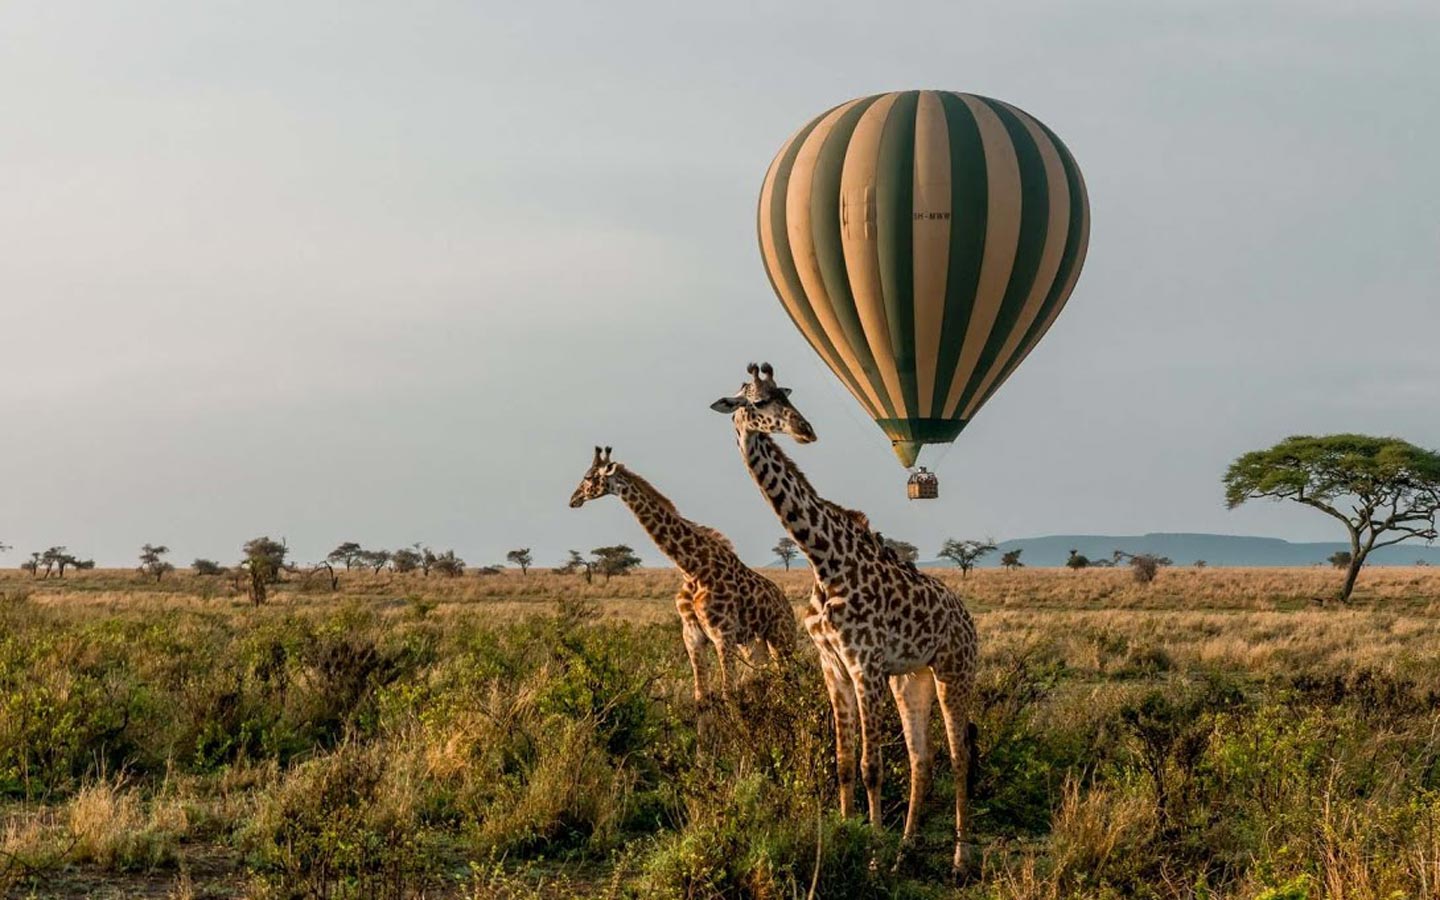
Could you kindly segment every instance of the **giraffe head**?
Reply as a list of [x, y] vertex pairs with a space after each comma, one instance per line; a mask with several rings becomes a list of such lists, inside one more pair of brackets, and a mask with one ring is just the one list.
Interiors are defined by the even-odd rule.
[[596, 445], [592, 463], [570, 499], [570, 506], [577, 509], [587, 502], [612, 493], [613, 489], [612, 480], [620, 464], [610, 461], [611, 447], [602, 448]]
[[773, 368], [768, 362], [758, 365], [752, 363], [746, 368], [751, 377], [736, 394], [722, 398], [711, 405], [712, 410], [731, 415], [737, 429], [744, 433], [788, 434], [801, 444], [810, 443], [817, 439], [813, 428], [789, 401], [790, 389], [780, 387], [775, 381]]

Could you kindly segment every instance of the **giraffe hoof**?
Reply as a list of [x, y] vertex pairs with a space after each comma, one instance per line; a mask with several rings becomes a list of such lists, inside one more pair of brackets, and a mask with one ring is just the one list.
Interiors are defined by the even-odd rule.
[[978, 868], [981, 861], [981, 853], [978, 845], [967, 842], [956, 845], [955, 856], [951, 869], [951, 881], [957, 884], [964, 884]]

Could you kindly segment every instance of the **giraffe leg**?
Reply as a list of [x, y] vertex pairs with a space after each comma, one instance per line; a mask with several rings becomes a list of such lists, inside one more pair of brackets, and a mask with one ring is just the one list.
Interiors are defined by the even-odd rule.
[[686, 582], [676, 598], [676, 605], [681, 617], [683, 638], [692, 669], [694, 681], [694, 697], [697, 702], [703, 701], [705, 696], [705, 646], [709, 640], [694, 612], [692, 587]]
[[839, 804], [842, 817], [849, 818], [855, 814], [856, 741], [858, 718], [858, 706], [849, 674], [821, 631], [817, 614], [806, 618], [806, 627], [816, 647], [834, 720]]
[[730, 662], [732, 652], [736, 645], [729, 639], [722, 636], [714, 641], [716, 652], [722, 695], [727, 699], [731, 699]]
[[884, 675], [863, 665], [852, 665], [849, 672], [853, 686], [859, 714], [861, 745], [861, 776], [866, 789], [869, 821], [874, 829], [881, 830], [882, 776], [882, 757], [879, 705]]
[[969, 764], [971, 755], [969, 719], [971, 692], [969, 683], [940, 680], [937, 677], [937, 690], [949, 746], [955, 789], [955, 846], [951, 872], [958, 877], [964, 876], [968, 867], [966, 834], [968, 822]]
[[932, 755], [929, 731], [930, 714], [935, 696], [935, 681], [932, 671], [927, 667], [909, 674], [893, 676], [888, 681], [898, 709], [909, 758], [910, 780], [909, 804], [905, 821], [900, 854], [896, 861], [897, 869], [914, 840], [918, 828], [922, 805], [930, 787]]

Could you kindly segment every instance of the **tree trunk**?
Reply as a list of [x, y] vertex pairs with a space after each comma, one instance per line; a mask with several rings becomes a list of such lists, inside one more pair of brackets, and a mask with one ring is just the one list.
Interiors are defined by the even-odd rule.
[[1368, 555], [1369, 547], [1361, 548], [1358, 541], [1352, 541], [1352, 552], [1351, 559], [1339, 598], [1341, 603], [1348, 603], [1362, 567]]

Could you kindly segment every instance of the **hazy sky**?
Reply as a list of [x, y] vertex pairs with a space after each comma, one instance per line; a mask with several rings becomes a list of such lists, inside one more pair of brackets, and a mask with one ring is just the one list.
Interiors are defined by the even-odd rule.
[[[234, 559], [249, 536], [284, 536], [303, 562], [348, 539], [388, 548], [420, 540], [483, 564], [525, 544], [548, 566], [570, 549], [628, 541], [649, 561], [659, 556], [618, 500], [571, 510], [565, 504], [598, 442], [668, 492], [685, 514], [726, 530], [751, 561], [762, 562], [781, 529], [744, 472], [727, 421], [706, 406], [738, 385], [748, 360], [770, 359], [821, 437], [791, 451], [822, 491], [931, 553], [945, 537], [1209, 530], [1321, 540], [1338, 536], [1323, 515], [1269, 505], [1225, 511], [1218, 478], [1234, 455], [1297, 432], [1369, 431], [1440, 446], [1440, 98], [1434, 81], [1440, 10], [1436, 3], [683, 3], [37, 2], [0, 7], [0, 540], [17, 546], [0, 565], [55, 543], [106, 564], [131, 564], [142, 541], [168, 543], [178, 559]], [[1002, 97], [1041, 118], [1066, 140], [1087, 177], [1094, 221], [1088, 262], [1067, 308], [1046, 339], [941, 461], [942, 500], [911, 505], [887, 443], [794, 331], [766, 283], [753, 232], [755, 198], [772, 153], [808, 117], [851, 96], [916, 86]]]

